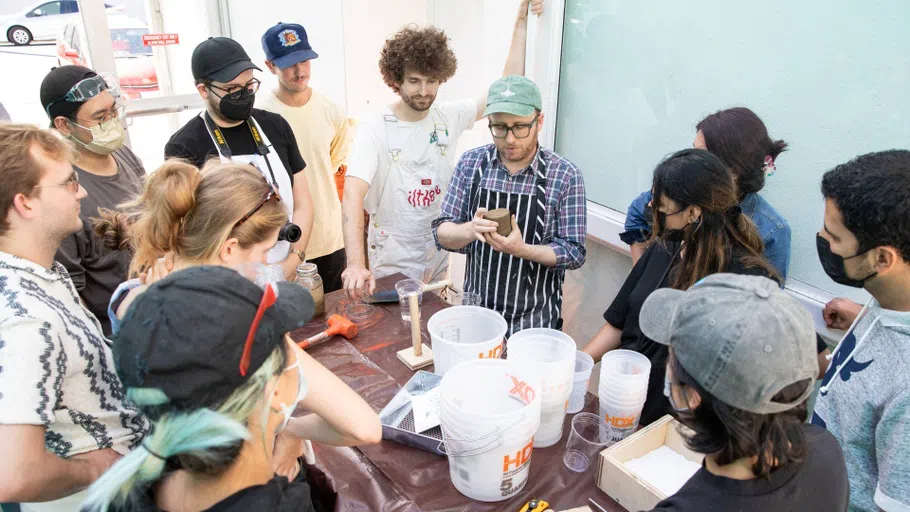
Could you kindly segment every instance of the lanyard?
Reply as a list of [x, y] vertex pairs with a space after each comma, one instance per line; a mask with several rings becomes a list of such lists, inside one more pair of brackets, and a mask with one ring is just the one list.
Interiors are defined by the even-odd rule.
[[[269, 171], [273, 185], [277, 188], [278, 184], [268, 157], [269, 149], [262, 137], [257, 126], [253, 122], [251, 117], [245, 121], [256, 146], [256, 154], [262, 156], [265, 161]], [[211, 118], [207, 111], [204, 117], [205, 124], [217, 146], [220, 154], [226, 158], [231, 159], [232, 153], [221, 130]]]

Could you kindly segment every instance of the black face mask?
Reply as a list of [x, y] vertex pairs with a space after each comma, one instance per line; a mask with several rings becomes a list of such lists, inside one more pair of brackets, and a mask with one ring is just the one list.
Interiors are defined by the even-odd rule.
[[[673, 213], [668, 214], [656, 210], [657, 218], [657, 234], [666, 241], [673, 242], [682, 242], [685, 238], [685, 231], [689, 226], [679, 229], [665, 229], [667, 217], [679, 214], [685, 210], [685, 207]], [[700, 218], [695, 221], [696, 224], [700, 224]], [[696, 225], [696, 231], [700, 226]]]
[[249, 94], [245, 92], [237, 99], [233, 99], [226, 95], [221, 97], [218, 108], [222, 116], [226, 119], [232, 121], [244, 121], [250, 119], [255, 99], [255, 94]]
[[848, 276], [845, 269], [845, 261], [862, 255], [869, 251], [862, 251], [852, 256], [845, 258], [832, 252], [829, 242], [824, 238], [817, 234], [817, 250], [819, 258], [825, 272], [834, 282], [847, 286], [858, 288], [863, 288], [866, 281], [876, 276], [877, 272], [874, 271], [869, 275], [861, 279], [853, 279]]

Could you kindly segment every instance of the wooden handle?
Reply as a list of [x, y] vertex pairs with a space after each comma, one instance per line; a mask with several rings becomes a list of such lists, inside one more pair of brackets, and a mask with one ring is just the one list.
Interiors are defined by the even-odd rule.
[[423, 290], [425, 292], [430, 292], [442, 289], [447, 287], [452, 284], [451, 280], [443, 280], [437, 282], [424, 285]]
[[422, 344], [420, 316], [420, 310], [417, 293], [411, 293], [408, 298], [410, 314], [412, 343], [415, 356], [422, 356]]

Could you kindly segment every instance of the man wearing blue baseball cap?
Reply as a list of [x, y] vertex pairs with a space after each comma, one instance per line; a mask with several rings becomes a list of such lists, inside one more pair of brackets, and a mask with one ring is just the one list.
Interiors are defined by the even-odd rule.
[[342, 288], [341, 275], [345, 267], [345, 254], [341, 220], [341, 203], [335, 182], [335, 176], [346, 161], [350, 144], [347, 117], [342, 108], [309, 86], [311, 74], [311, 61], [319, 56], [309, 44], [308, 36], [303, 26], [291, 23], [278, 23], [266, 31], [260, 40], [266, 57], [266, 66], [278, 79], [278, 87], [257, 97], [259, 108], [281, 115], [291, 126], [302, 156], [307, 163], [305, 178], [309, 186], [315, 215], [321, 221], [314, 224], [305, 252], [308, 261], [316, 264], [327, 293]]
[[[524, 76], [506, 76], [493, 83], [489, 90], [483, 115], [487, 116], [494, 143], [465, 152], [459, 161], [442, 204], [440, 216], [432, 224], [432, 232], [440, 249], [467, 254], [464, 290], [481, 295], [483, 306], [500, 312], [509, 323], [508, 336], [528, 327], [561, 329], [562, 287], [566, 270], [581, 268], [586, 258], [586, 204], [584, 183], [581, 171], [567, 159], [539, 145], [538, 140], [543, 120], [541, 93], [534, 82]], [[509, 211], [501, 220], [506, 226], [484, 216], [502, 208]]]

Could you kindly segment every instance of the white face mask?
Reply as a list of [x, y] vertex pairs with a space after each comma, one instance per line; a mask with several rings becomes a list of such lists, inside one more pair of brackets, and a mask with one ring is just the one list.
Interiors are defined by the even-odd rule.
[[280, 401], [281, 408], [280, 411], [284, 416], [282, 423], [278, 428], [276, 432], [282, 431], [287, 425], [291, 419], [294, 412], [299, 402], [303, 400], [307, 393], [307, 384], [303, 370], [298, 359], [294, 364], [284, 369], [283, 372], [287, 372], [296, 369], [298, 374], [298, 390], [297, 395], [293, 402], [289, 404]]
[[107, 155], [112, 153], [123, 146], [126, 133], [118, 119], [113, 119], [106, 122], [90, 127], [85, 127], [75, 123], [71, 123], [92, 133], [92, 141], [86, 144], [78, 140], [74, 135], [69, 135], [73, 140], [82, 145], [88, 150], [101, 155]]

